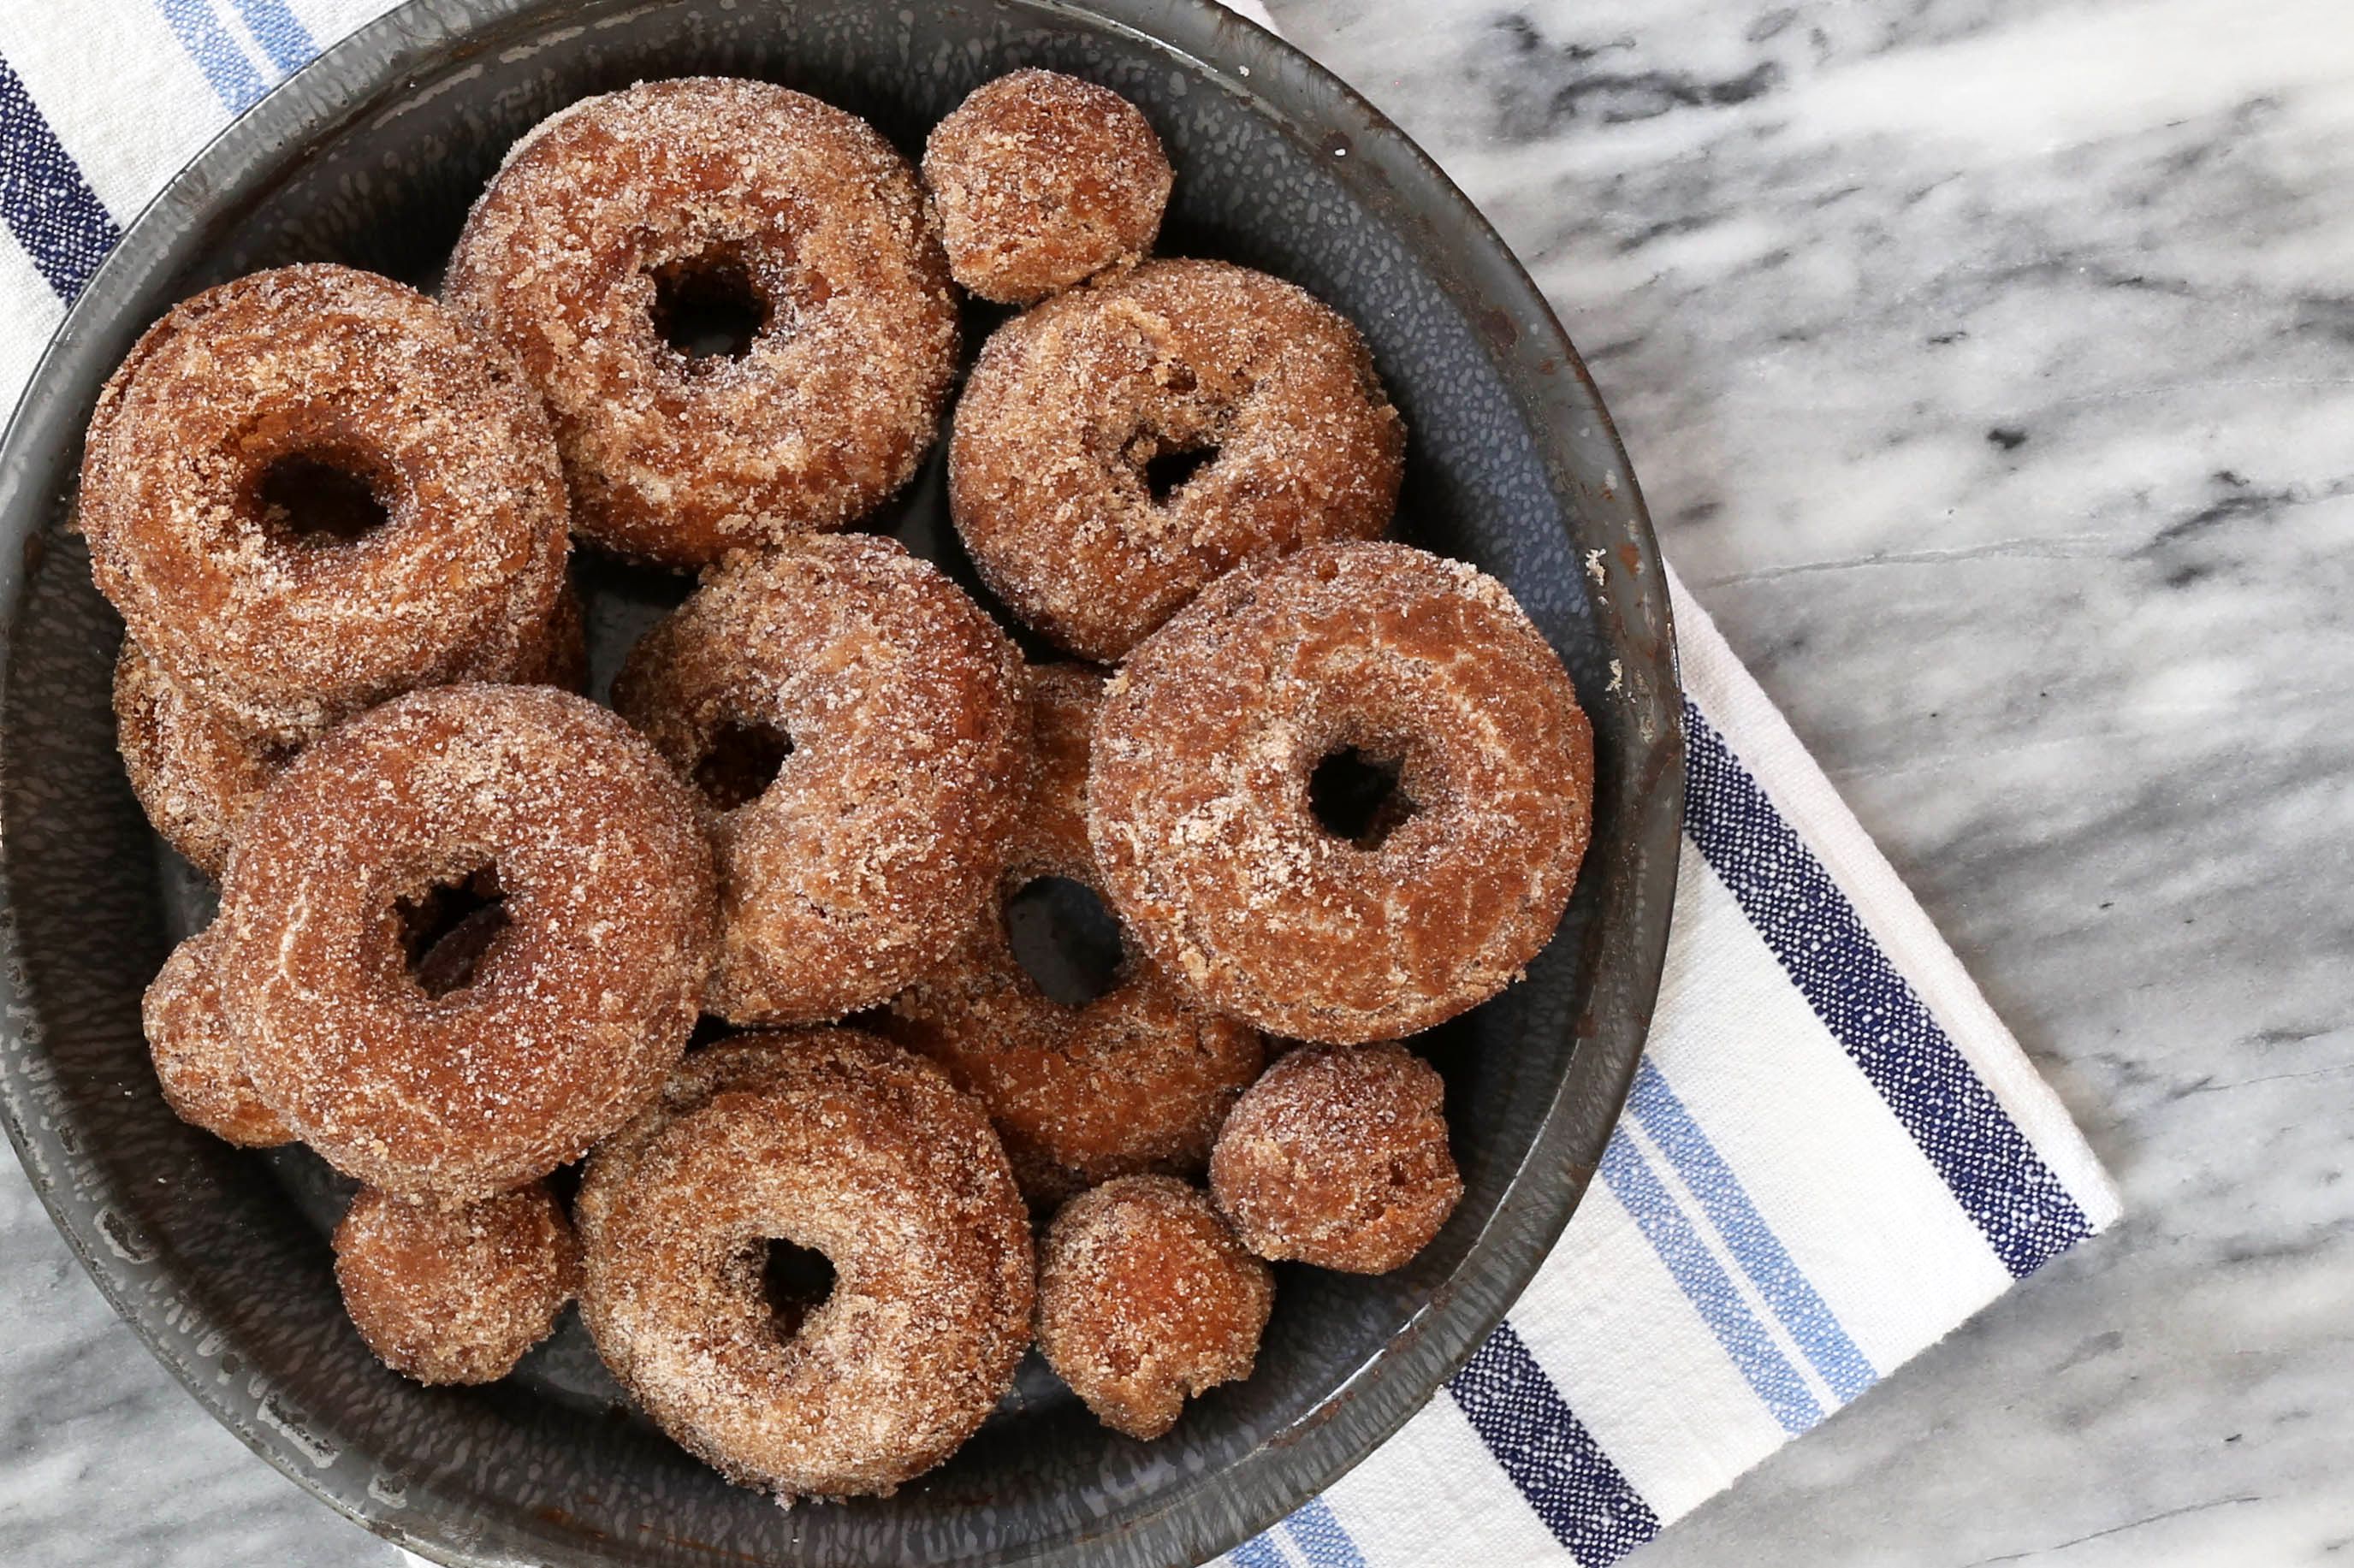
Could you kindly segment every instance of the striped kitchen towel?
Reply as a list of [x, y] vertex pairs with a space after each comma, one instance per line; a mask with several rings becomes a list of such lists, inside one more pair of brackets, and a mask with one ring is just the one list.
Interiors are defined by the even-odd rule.
[[1375, 1568], [1475, 1561], [1494, 1568], [1615, 1562], [1959, 1324], [2015, 1282], [2118, 1218], [2119, 1197], [2065, 1111], [1710, 619], [1670, 574], [1686, 708], [1688, 794], [1672, 933], [1652, 1030], [1628, 1105], [1591, 1192], [1504, 1325], [1394, 1438], [1315, 1502], [1228, 1555], [1234, 1568]]
[[[1613, 1563], [2119, 1213], [2116, 1193], [2056, 1100], [1788, 728], [1681, 587], [1671, 584], [1687, 701], [1689, 791], [1673, 933], [1649, 1050], [1595, 1189], [1507, 1322], [1398, 1436], [1320, 1499], [1228, 1555], [1235, 1568], [1374, 1568], [1476, 1561], [1493, 1567]], [[0, 407], [11, 406], [44, 341], [127, 221], [202, 142], [330, 40], [387, 8], [387, 0], [85, 0], [0, 8]]]

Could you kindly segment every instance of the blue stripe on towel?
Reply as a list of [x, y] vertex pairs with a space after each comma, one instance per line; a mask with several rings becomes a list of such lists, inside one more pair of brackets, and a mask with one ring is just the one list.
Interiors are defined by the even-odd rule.
[[1685, 830], [1815, 1011], [1897, 1117], [2012, 1276], [2021, 1278], [2092, 1232], [2082, 1211], [1869, 934], [1844, 895], [1698, 709], [1688, 701], [1683, 708], [1688, 747]]
[[5, 58], [0, 58], [0, 217], [44, 279], [61, 299], [70, 303], [122, 235], [119, 228], [33, 101], [21, 79]]
[[231, 115], [242, 112], [267, 91], [260, 73], [235, 38], [222, 26], [208, 0], [154, 0], [155, 5]]
[[1599, 1172], [1613, 1195], [1625, 1206], [1673, 1278], [1742, 1374], [1787, 1433], [1797, 1435], [1820, 1421], [1822, 1410], [1799, 1372], [1775, 1343], [1771, 1336], [1631, 1139], [1622, 1134], [1613, 1137], [1604, 1154]]
[[232, 0], [237, 11], [281, 76], [288, 75], [308, 62], [318, 51], [311, 35], [282, 0]]
[[1634, 1118], [1672, 1166], [1767, 1307], [1841, 1403], [1850, 1400], [1874, 1382], [1877, 1374], [1755, 1206], [1742, 1184], [1656, 1065], [1647, 1057], [1640, 1063], [1628, 1105]]
[[1448, 1383], [1448, 1390], [1478, 1435], [1550, 1531], [1586, 1568], [1602, 1568], [1658, 1535], [1660, 1524], [1655, 1513], [1594, 1440], [1508, 1322], [1500, 1326]]
[[1321, 1497], [1312, 1499], [1288, 1517], [1286, 1527], [1311, 1568], [1365, 1568], [1365, 1562], [1353, 1541]]
[[1287, 1568], [1283, 1554], [1270, 1532], [1264, 1532], [1235, 1547], [1228, 1554], [1230, 1561], [1240, 1568]]

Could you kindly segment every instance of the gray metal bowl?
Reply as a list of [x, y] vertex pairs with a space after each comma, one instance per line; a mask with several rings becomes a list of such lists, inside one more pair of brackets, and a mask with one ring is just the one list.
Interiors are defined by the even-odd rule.
[[[332, 48], [216, 140], [137, 222], [71, 313], [0, 445], [0, 1110], [31, 1180], [94, 1280], [152, 1351], [260, 1457], [368, 1529], [447, 1563], [1191, 1563], [1241, 1542], [1337, 1478], [1430, 1398], [1493, 1327], [1569, 1219], [1610, 1131], [1643, 1039], [1666, 940], [1682, 790], [1678, 697], [1663, 573], [1627, 460], [1590, 381], [1537, 291], [1465, 198], [1378, 112], [1298, 52], [1204, 0], [419, 0]], [[1103, 80], [1146, 109], [1179, 170], [1164, 251], [1233, 258], [1299, 281], [1361, 323], [1413, 433], [1400, 532], [1501, 576], [1561, 652], [1595, 720], [1601, 764], [1595, 842], [1570, 916], [1523, 985], [1417, 1044], [1442, 1070], [1467, 1195], [1443, 1235], [1406, 1269], [1373, 1280], [1286, 1267], [1257, 1376], [1199, 1400], [1168, 1439], [1140, 1446], [1099, 1427], [1034, 1362], [1003, 1408], [952, 1463], [890, 1499], [781, 1510], [689, 1460], [620, 1400], [574, 1323], [499, 1386], [429, 1392], [378, 1367], [340, 1312], [324, 1234], [347, 1189], [304, 1152], [241, 1153], [175, 1121], [159, 1098], [140, 1036], [139, 995], [175, 939], [207, 916], [210, 891], [151, 837], [114, 752], [108, 676], [120, 630], [64, 522], [84, 422], [101, 382], [146, 324], [195, 289], [268, 264], [334, 259], [429, 283], [487, 173], [520, 130], [583, 93], [690, 71], [771, 77], [865, 114], [907, 150], [973, 85], [1026, 63]], [[601, 666], [675, 589], [588, 569]], [[956, 567], [934, 468], [882, 522]]]

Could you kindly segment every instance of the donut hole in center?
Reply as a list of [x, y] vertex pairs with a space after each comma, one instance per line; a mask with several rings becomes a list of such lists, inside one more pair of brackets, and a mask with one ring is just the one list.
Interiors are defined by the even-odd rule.
[[836, 1281], [836, 1271], [825, 1255], [778, 1237], [763, 1242], [760, 1275], [762, 1291], [780, 1339], [792, 1339], [811, 1314], [818, 1310], [829, 1298]]
[[692, 774], [696, 785], [716, 810], [730, 811], [758, 799], [771, 786], [796, 746], [787, 731], [771, 725], [729, 719], [714, 732]]
[[495, 943], [513, 922], [495, 865], [484, 864], [470, 873], [435, 885], [415, 896], [399, 899], [396, 906], [408, 975], [429, 998], [440, 999], [472, 985]]
[[1309, 803], [1316, 821], [1326, 832], [1363, 851], [1377, 850], [1418, 808], [1401, 786], [1401, 759], [1394, 754], [1351, 746], [1324, 755], [1309, 775]]
[[744, 358], [773, 322], [773, 302], [740, 251], [732, 247], [721, 246], [651, 270], [655, 291], [651, 315], [656, 334], [695, 370]]
[[1140, 468], [1145, 487], [1154, 505], [1168, 506], [1177, 493], [1204, 470], [1218, 460], [1219, 449], [1215, 443], [1205, 440], [1166, 446], [1144, 461]]
[[1008, 940], [1016, 962], [1045, 996], [1059, 1006], [1074, 1009], [1085, 1007], [1111, 990], [1117, 982], [1124, 953], [1119, 925], [1099, 895], [1083, 883], [1059, 876], [1042, 876], [1030, 881], [1004, 901], [1003, 918]]
[[390, 510], [357, 463], [331, 452], [304, 450], [284, 454], [266, 465], [254, 483], [254, 500], [266, 532], [272, 537], [305, 549], [331, 548], [357, 541], [389, 524]]

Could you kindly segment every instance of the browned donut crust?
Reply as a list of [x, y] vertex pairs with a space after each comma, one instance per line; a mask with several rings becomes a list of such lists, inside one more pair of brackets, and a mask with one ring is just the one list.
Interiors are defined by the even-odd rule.
[[[1012, 1171], [998, 1137], [979, 1107], [931, 1064], [869, 1034], [843, 1028], [748, 1032], [692, 1052], [673, 1071], [652, 1106], [599, 1144], [594, 1155], [609, 1179], [584, 1189], [577, 1215], [584, 1235], [593, 1235], [617, 1183], [629, 1181], [623, 1167], [662, 1130], [724, 1092], [787, 1090], [853, 1084], [861, 1094], [890, 1100], [907, 1121], [928, 1129], [920, 1150], [963, 1204], [969, 1226], [993, 1261], [997, 1275], [993, 1308], [1006, 1332], [992, 1338], [1000, 1359], [981, 1369], [987, 1378], [1010, 1377], [1023, 1352], [1034, 1297], [1034, 1254], [1027, 1215], [1004, 1200]], [[629, 1341], [617, 1335], [603, 1351], [617, 1375], [627, 1376]]]
[[1025, 68], [982, 85], [931, 131], [921, 170], [952, 275], [967, 291], [996, 302], [1024, 305], [1108, 267], [1139, 262], [1151, 248], [1174, 180], [1170, 164], [1148, 120], [1132, 103], [1107, 88], [1057, 72]]
[[1462, 1194], [1443, 1112], [1444, 1084], [1437, 1072], [1399, 1044], [1306, 1048], [1288, 1054], [1243, 1096], [1220, 1137], [1210, 1168], [1215, 1202], [1253, 1253], [1350, 1272], [1377, 1274], [1403, 1266], [1437, 1234]]
[[[1137, 652], [1111, 685], [1096, 727], [1089, 785], [1090, 836], [1109, 896], [1154, 957], [1216, 1009], [1294, 1038], [1348, 1044], [1399, 1036], [1438, 1023], [1502, 991], [1550, 938], [1566, 905], [1589, 834], [1594, 772], [1590, 729], [1560, 661], [1501, 584], [1471, 567], [1400, 544], [1322, 545], [1225, 577]], [[1321, 759], [1349, 749], [1395, 765], [1404, 818], [1366, 848], [1326, 831], [1310, 806], [1310, 778]]]
[[1158, 1438], [1174, 1425], [1187, 1398], [1250, 1375], [1274, 1298], [1272, 1271], [1243, 1248], [1203, 1192], [1173, 1177], [1141, 1175], [1118, 1179], [1075, 1198], [1056, 1215], [1043, 1247], [1035, 1338], [1050, 1365], [1107, 1425], [1141, 1441]]
[[545, 1184], [535, 1184], [477, 1202], [449, 1208], [399, 1198], [363, 1187], [334, 1232], [335, 1273], [346, 1310], [371, 1351], [390, 1369], [427, 1384], [482, 1384], [504, 1378], [528, 1350], [547, 1337], [560, 1310], [579, 1288], [579, 1246], [569, 1224]]
[[164, 1100], [177, 1117], [232, 1143], [250, 1147], [271, 1147], [294, 1140], [294, 1132], [254, 1091], [227, 1022], [217, 971], [217, 924], [183, 941], [173, 952], [143, 996], [143, 1024]]
[[[761, 82], [706, 77], [650, 82], [574, 104], [519, 140], [470, 217], [450, 265], [445, 297], [514, 351], [550, 409], [573, 493], [575, 531], [616, 552], [674, 567], [711, 563], [733, 546], [768, 545], [793, 532], [838, 527], [869, 510], [908, 479], [930, 442], [957, 358], [957, 318], [945, 263], [911, 169], [865, 122], [798, 92]], [[663, 281], [742, 289], [764, 305], [762, 328], [743, 357], [691, 357], [665, 343], [655, 323]]]
[[[1348, 322], [1292, 284], [1225, 262], [1177, 260], [1150, 262], [1115, 281], [1057, 296], [1001, 327], [987, 343], [957, 408], [949, 458], [952, 518], [984, 581], [1030, 624], [1071, 651], [1097, 661], [1115, 661], [1229, 567], [1324, 539], [1373, 537], [1389, 523], [1402, 475], [1405, 429], [1376, 377], [1366, 346]], [[1155, 458], [1214, 450], [1215, 458], [1157, 502], [1147, 470]]]
[[[297, 740], [400, 690], [510, 671], [549, 618], [564, 577], [567, 503], [547, 418], [506, 355], [430, 300], [393, 281], [334, 265], [307, 265], [255, 273], [185, 301], [148, 331], [101, 394], [89, 430], [78, 510], [98, 586], [165, 676], [249, 733]], [[278, 463], [301, 461], [365, 480], [388, 520], [353, 539], [299, 533], [306, 521], [270, 503], [265, 482]]]
[[[878, 1064], [872, 1041], [844, 1049], [821, 1036], [780, 1054], [821, 1058], [753, 1072], [776, 1081], [718, 1092], [597, 1154], [579, 1196], [585, 1249], [584, 1319], [614, 1372], [668, 1434], [733, 1481], [790, 1496], [884, 1495], [952, 1454], [1005, 1393], [1028, 1336], [1028, 1319], [1012, 1311], [1005, 1240], [1020, 1237], [1019, 1262], [1029, 1263], [1025, 1213], [981, 1110], [934, 1076], [915, 1090], [907, 1066]], [[761, 1287], [766, 1242], [778, 1238], [824, 1255], [836, 1271], [831, 1293], [783, 1332]], [[957, 1159], [946, 1146], [994, 1152], [994, 1159]]]
[[588, 673], [584, 606], [579, 596], [567, 580], [550, 616], [526, 647], [517, 665], [505, 678], [518, 683], [545, 685], [577, 694], [585, 690]]
[[132, 640], [124, 639], [116, 663], [112, 692], [119, 745], [132, 786], [153, 827], [182, 855], [208, 877], [222, 875], [238, 830], [298, 746], [256, 738], [166, 679]]
[[1085, 798], [1089, 728], [1100, 700], [1101, 678], [1075, 665], [1033, 669], [1028, 681], [1034, 748], [1028, 804], [1017, 819], [1011, 863], [960, 953], [892, 1001], [888, 1032], [930, 1057], [990, 1109], [1027, 1196], [1049, 1203], [1110, 1177], [1151, 1171], [1197, 1176], [1233, 1100], [1264, 1066], [1263, 1048], [1255, 1030], [1201, 1010], [1130, 944], [1111, 988], [1082, 1007], [1066, 1007], [1046, 995], [1015, 959], [1003, 916], [1005, 902], [1038, 877], [1064, 877], [1092, 887], [1099, 882], [1087, 840]]
[[[684, 773], [701, 781], [719, 871], [723, 953], [705, 1006], [736, 1023], [818, 1022], [880, 1001], [949, 955], [979, 914], [1004, 863], [1013, 812], [1021, 799], [1024, 716], [1019, 695], [1019, 654], [981, 609], [934, 567], [887, 538], [853, 535], [790, 538], [769, 555], [735, 556], [633, 649], [613, 687], [614, 705]], [[731, 737], [756, 732], [789, 738], [790, 750], [764, 788], [730, 772]]]
[[[155, 830], [198, 870], [216, 880], [224, 873], [237, 832], [270, 783], [300, 747], [299, 744], [255, 737], [165, 678], [133, 641], [125, 638], [118, 656], [112, 690], [119, 745], [133, 790]], [[578, 596], [567, 588], [558, 599], [555, 616], [525, 652], [514, 679], [577, 691], [585, 683], [587, 670], [582, 609]]]
[[[646, 1104], [684, 1050], [711, 962], [715, 900], [710, 859], [690, 798], [665, 764], [611, 713], [547, 687], [458, 685], [398, 697], [317, 741], [290, 765], [247, 823], [224, 883], [222, 978], [228, 1015], [256, 1088], [308, 1144], [345, 1172], [400, 1195], [469, 1200], [524, 1183], [574, 1158]], [[490, 871], [507, 922], [482, 945], [469, 984], [436, 996], [409, 971], [403, 909]]]

